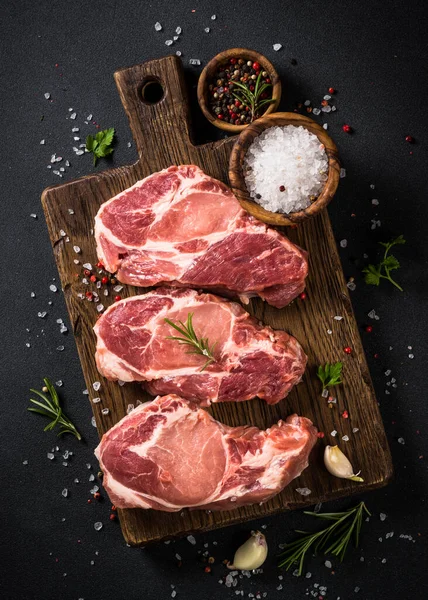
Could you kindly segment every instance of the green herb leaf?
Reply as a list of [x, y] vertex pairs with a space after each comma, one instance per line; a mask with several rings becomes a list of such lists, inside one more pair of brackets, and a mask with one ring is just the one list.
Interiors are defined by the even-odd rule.
[[380, 273], [377, 267], [371, 264], [369, 265], [364, 270], [363, 268], [363, 273], [365, 273], [365, 282], [368, 284], [372, 285], [376, 285], [378, 286], [380, 282]]
[[316, 533], [309, 533], [298, 531], [302, 537], [286, 545], [284, 552], [280, 554], [281, 559], [279, 563], [279, 567], [286, 567], [287, 572], [293, 565], [298, 564], [298, 576], [302, 575], [305, 558], [308, 552], [316, 554], [321, 550], [326, 554], [331, 553], [339, 558], [342, 563], [350, 541], [353, 536], [356, 548], [359, 542], [362, 520], [364, 513], [371, 516], [364, 502], [360, 502], [357, 506], [347, 511], [334, 513], [317, 513], [305, 511], [305, 514], [318, 518], [334, 522]]
[[338, 362], [333, 364], [327, 363], [324, 366], [320, 365], [317, 370], [317, 376], [321, 381], [323, 386], [323, 390], [328, 387], [334, 386], [342, 383], [341, 377], [342, 371], [342, 362]]
[[377, 266], [371, 264], [364, 268], [362, 272], [365, 273], [365, 282], [370, 285], [379, 285], [381, 279], [387, 279], [396, 287], [401, 291], [403, 291], [402, 287], [390, 276], [390, 271], [400, 268], [400, 263], [394, 256], [389, 254], [389, 252], [393, 246], [407, 243], [402, 234], [397, 237], [389, 242], [379, 242], [379, 244], [385, 248], [383, 259]]
[[213, 354], [216, 342], [210, 346], [208, 338], [198, 338], [194, 330], [193, 323], [193, 313], [188, 313], [186, 324], [179, 320], [179, 325], [166, 318], [163, 320], [181, 334], [181, 336], [168, 336], [167, 339], [175, 340], [182, 344], [188, 345], [193, 348], [187, 354], [200, 354], [208, 359], [199, 371], [203, 371], [210, 364], [216, 360]]
[[70, 433], [75, 436], [78, 440], [81, 440], [81, 436], [74, 425], [63, 412], [59, 401], [59, 397], [56, 390], [51, 381], [45, 377], [44, 382], [50, 397], [46, 394], [34, 389], [29, 390], [43, 400], [42, 402], [30, 398], [30, 402], [40, 408], [28, 407], [27, 410], [32, 412], [37, 413], [49, 418], [52, 421], [45, 426], [44, 431], [51, 431], [58, 423], [60, 426], [59, 436], [65, 433]]
[[112, 145], [115, 133], [115, 128], [110, 128], [99, 132], [95, 135], [95, 139], [92, 135], [88, 135], [86, 139], [86, 150], [93, 153], [94, 165], [96, 165], [96, 163], [99, 158], [103, 158], [111, 154], [114, 149], [110, 146]]

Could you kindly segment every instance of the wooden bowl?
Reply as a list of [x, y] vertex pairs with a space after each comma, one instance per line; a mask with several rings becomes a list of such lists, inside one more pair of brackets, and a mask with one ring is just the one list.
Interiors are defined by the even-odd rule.
[[234, 48], [222, 52], [218, 54], [206, 65], [201, 74], [198, 82], [197, 95], [199, 104], [202, 111], [206, 118], [215, 126], [226, 131], [233, 133], [238, 133], [245, 129], [250, 124], [240, 125], [236, 125], [224, 122], [219, 119], [211, 112], [208, 101], [209, 85], [215, 73], [220, 65], [235, 57], [258, 62], [269, 74], [272, 85], [272, 97], [275, 101], [269, 105], [263, 115], [264, 116], [273, 112], [277, 109], [281, 98], [281, 82], [278, 74], [269, 60], [261, 54], [253, 50], [242, 48]]
[[[297, 224], [315, 215], [327, 206], [332, 199], [336, 191], [340, 176], [340, 164], [336, 145], [323, 128], [309, 117], [287, 112], [280, 112], [264, 116], [249, 124], [239, 136], [233, 147], [229, 164], [229, 177], [232, 190], [242, 206], [253, 216], [266, 223], [279, 226], [288, 226]], [[289, 213], [276, 213], [268, 211], [254, 201], [250, 196], [247, 189], [243, 173], [243, 165], [246, 152], [254, 139], [266, 129], [273, 126], [287, 126], [285, 125], [303, 126], [316, 136], [325, 147], [328, 158], [328, 178], [317, 199], [306, 208], [300, 211]]]

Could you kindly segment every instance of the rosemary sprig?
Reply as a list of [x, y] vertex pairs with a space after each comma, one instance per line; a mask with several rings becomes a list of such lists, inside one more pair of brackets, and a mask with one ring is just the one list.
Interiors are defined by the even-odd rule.
[[306, 554], [311, 548], [315, 556], [319, 551], [323, 551], [325, 555], [330, 553], [338, 557], [342, 563], [350, 540], [354, 537], [355, 546], [358, 546], [363, 517], [364, 513], [371, 516], [364, 502], [360, 502], [357, 506], [346, 511], [334, 513], [317, 513], [305, 511], [305, 514], [313, 516], [322, 519], [333, 521], [333, 523], [316, 533], [310, 533], [298, 530], [296, 531], [304, 536], [287, 545], [280, 557], [283, 557], [279, 563], [279, 567], [285, 567], [287, 571], [296, 563], [298, 563], [298, 576], [302, 574]]
[[81, 436], [74, 425], [63, 412], [59, 402], [59, 398], [56, 390], [52, 383], [48, 378], [44, 378], [44, 382], [50, 397], [50, 399], [47, 394], [34, 389], [29, 390], [33, 393], [39, 396], [43, 401], [43, 403], [37, 400], [31, 399], [30, 400], [37, 408], [29, 406], [27, 410], [43, 415], [52, 420], [44, 429], [44, 431], [49, 431], [55, 428], [57, 424], [60, 426], [58, 437], [66, 433], [70, 433], [75, 436], [78, 440], [81, 440]]
[[207, 360], [200, 370], [203, 371], [210, 364], [216, 360], [213, 353], [216, 342], [210, 346], [208, 338], [198, 338], [194, 330], [192, 321], [193, 317], [193, 313], [188, 313], [187, 320], [185, 324], [181, 321], [179, 321], [180, 326], [166, 318], [163, 320], [181, 334], [182, 337], [176, 336], [168, 336], [167, 339], [176, 340], [181, 344], [189, 345], [194, 349], [186, 353], [189, 354], [198, 354], [207, 357]]
[[232, 92], [233, 96], [243, 104], [250, 108], [251, 116], [251, 120], [254, 120], [258, 115], [261, 108], [267, 104], [270, 104], [274, 102], [273, 98], [261, 100], [261, 96], [267, 89], [272, 87], [272, 84], [264, 82], [260, 85], [262, 73], [259, 73], [255, 85], [254, 91], [252, 91], [244, 84], [238, 81], [234, 81], [234, 86], [239, 88], [239, 94]]

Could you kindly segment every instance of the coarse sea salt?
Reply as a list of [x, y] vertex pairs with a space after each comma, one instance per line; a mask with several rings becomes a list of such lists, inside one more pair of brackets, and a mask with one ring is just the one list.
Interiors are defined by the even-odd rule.
[[297, 211], [309, 206], [312, 200], [316, 198], [322, 189], [327, 178], [328, 170], [328, 160], [324, 147], [316, 136], [303, 127], [286, 126], [268, 128], [255, 139], [248, 149], [244, 163], [245, 182], [251, 197], [265, 209], [274, 212], [289, 213]]

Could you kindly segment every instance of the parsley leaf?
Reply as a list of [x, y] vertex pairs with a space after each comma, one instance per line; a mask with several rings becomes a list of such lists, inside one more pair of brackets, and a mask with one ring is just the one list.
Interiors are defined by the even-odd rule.
[[387, 279], [396, 287], [401, 291], [403, 291], [402, 287], [390, 276], [390, 271], [400, 268], [400, 263], [394, 256], [389, 254], [389, 252], [393, 246], [407, 243], [402, 234], [389, 242], [379, 242], [385, 249], [383, 259], [377, 266], [370, 264], [362, 270], [365, 275], [365, 282], [370, 285], [379, 285], [381, 279]]
[[98, 159], [105, 157], [111, 154], [115, 150], [111, 147], [115, 133], [115, 128], [110, 128], [99, 132], [93, 137], [92, 135], [88, 135], [86, 141], [86, 149], [88, 152], [92, 152], [94, 156], [94, 160], [93, 164], [96, 165]]
[[341, 377], [342, 371], [342, 362], [338, 362], [333, 364], [327, 363], [324, 366], [320, 365], [317, 371], [317, 375], [321, 382], [323, 386], [323, 390], [328, 387], [340, 384], [342, 383]]

